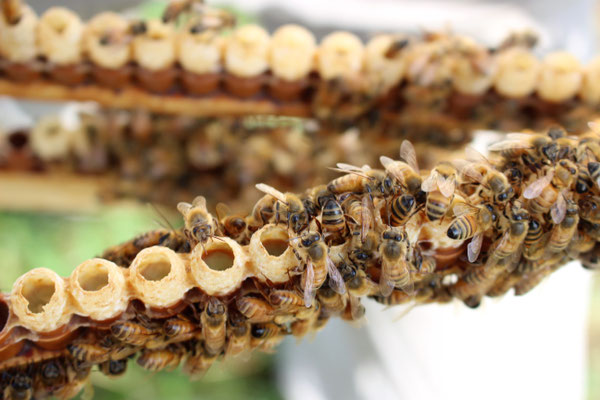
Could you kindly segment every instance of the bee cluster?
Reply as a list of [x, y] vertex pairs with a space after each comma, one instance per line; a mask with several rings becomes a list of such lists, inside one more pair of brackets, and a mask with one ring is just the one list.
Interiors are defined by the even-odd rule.
[[[326, 168], [337, 160], [355, 164], [374, 163], [378, 154], [384, 154], [399, 146], [401, 139], [394, 137], [378, 137], [367, 132], [361, 134], [354, 128], [342, 133], [313, 130], [306, 121], [286, 118], [263, 119], [241, 118], [199, 118], [151, 114], [140, 110], [133, 112], [121, 110], [74, 110], [77, 123], [69, 125], [67, 115], [72, 111], [68, 109], [65, 113], [44, 116], [29, 130], [21, 130], [0, 134], [0, 172], [19, 172], [79, 177], [100, 178], [99, 194], [105, 201], [125, 197], [169, 205], [174, 205], [202, 191], [211, 193], [210, 203], [237, 198], [247, 202], [257, 200], [256, 192], [249, 184], [253, 182], [264, 182], [286, 190], [308, 187], [331, 178], [334, 174]], [[371, 144], [368, 152], [363, 151], [360, 140], [369, 140]]]
[[266, 184], [256, 185], [264, 194], [249, 215], [232, 215], [224, 204], [218, 204], [216, 217], [211, 214], [203, 197], [178, 205], [185, 224], [180, 230], [155, 230], [106, 251], [101, 257], [83, 262], [67, 280], [44, 268], [34, 269], [17, 280], [10, 295], [1, 297], [0, 363], [2, 392], [6, 399], [73, 395], [94, 365], [110, 377], [124, 373], [129, 359], [137, 357], [137, 364], [152, 371], [175, 368], [180, 364], [191, 377], [201, 377], [216, 360], [252, 350], [271, 351], [288, 334], [300, 338], [323, 327], [332, 316], [356, 322], [365, 314], [360, 298], [368, 297], [387, 305], [443, 303], [458, 299], [470, 307], [478, 306], [483, 296], [500, 296], [512, 289], [519, 296], [534, 288], [542, 279], [572, 259], [580, 259], [587, 268], [596, 269], [600, 218], [600, 134], [593, 130], [578, 137], [567, 136], [562, 128], [553, 128], [545, 133], [512, 134], [490, 147], [490, 159], [468, 148], [466, 160], [440, 163], [430, 171], [420, 171], [412, 143], [402, 142], [399, 161], [381, 156], [382, 169], [339, 164], [337, 169], [345, 174], [301, 194], [283, 193]]
[[[530, 52], [537, 39], [529, 34], [513, 35], [491, 50], [467, 37], [448, 33], [426, 33], [409, 37], [395, 34], [377, 35], [364, 44], [355, 34], [340, 31], [329, 34], [318, 43], [312, 32], [298, 25], [284, 25], [270, 34], [258, 25], [234, 26], [234, 18], [225, 12], [207, 7], [201, 0], [173, 1], [166, 9], [162, 19], [132, 21], [112, 12], [104, 12], [85, 22], [73, 12], [61, 7], [52, 7], [39, 17], [19, 0], [3, 0], [0, 17], [0, 93], [17, 97], [53, 100], [93, 100], [107, 107], [126, 109], [144, 108], [159, 113], [216, 116], [272, 114], [315, 118], [336, 131], [355, 126], [363, 130], [375, 130], [381, 135], [409, 134], [441, 144], [466, 142], [469, 131], [476, 128], [492, 128], [508, 130], [543, 128], [555, 122], [572, 131], [585, 129], [585, 122], [595, 116], [600, 98], [600, 60], [596, 59], [584, 66], [570, 54], [563, 52], [551, 53], [541, 61]], [[224, 29], [232, 34], [222, 36]]]

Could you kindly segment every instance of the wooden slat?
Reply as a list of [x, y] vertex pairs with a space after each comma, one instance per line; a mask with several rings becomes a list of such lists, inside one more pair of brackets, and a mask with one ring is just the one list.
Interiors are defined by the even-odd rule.
[[144, 108], [153, 112], [168, 114], [195, 116], [216, 116], [273, 115], [304, 117], [309, 115], [308, 107], [301, 103], [282, 103], [263, 98], [243, 100], [227, 96], [223, 94], [204, 97], [193, 97], [175, 94], [151, 94], [133, 86], [129, 86], [117, 91], [93, 85], [83, 85], [75, 87], [69, 87], [44, 81], [37, 81], [30, 83], [17, 83], [0, 78], [0, 94], [25, 99], [53, 101], [94, 101], [109, 108], [135, 109]]

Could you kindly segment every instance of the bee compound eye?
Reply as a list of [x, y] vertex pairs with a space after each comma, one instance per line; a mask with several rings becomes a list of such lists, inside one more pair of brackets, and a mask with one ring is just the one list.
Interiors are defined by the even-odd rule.
[[529, 221], [529, 229], [538, 229], [540, 225], [539, 225], [538, 221], [537, 221], [533, 219]]
[[44, 379], [50, 380], [57, 379], [60, 375], [60, 370], [56, 363], [52, 362], [47, 362], [42, 368], [42, 375]]
[[110, 374], [114, 375], [118, 375], [122, 373], [126, 370], [127, 364], [127, 360], [125, 359], [121, 359], [123, 360], [111, 360], [109, 361], [108, 370]]
[[402, 196], [401, 203], [404, 208], [410, 208], [414, 205], [414, 201], [415, 201], [414, 197], [409, 195]]
[[457, 240], [460, 235], [460, 229], [456, 226], [452, 225], [454, 226], [450, 226], [447, 232], [447, 236], [451, 239]]
[[256, 324], [252, 326], [251, 331], [251, 335], [255, 338], [261, 338], [265, 335], [266, 331], [265, 327], [264, 326], [259, 324]]

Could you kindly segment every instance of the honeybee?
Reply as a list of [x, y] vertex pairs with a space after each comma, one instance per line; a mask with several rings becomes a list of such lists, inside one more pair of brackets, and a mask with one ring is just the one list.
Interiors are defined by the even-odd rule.
[[389, 225], [396, 227], [404, 225], [412, 215], [414, 215], [413, 211], [415, 207], [416, 202], [414, 196], [407, 194], [402, 194], [394, 197], [390, 205], [389, 216]]
[[262, 351], [269, 352], [283, 339], [282, 330], [279, 326], [273, 323], [265, 323], [261, 324], [253, 324], [251, 328], [251, 347], [253, 348], [260, 347]]
[[123, 342], [137, 346], [143, 345], [156, 336], [156, 332], [151, 330], [139, 323], [128, 321], [123, 322], [118, 322], [113, 324], [110, 329], [113, 336], [117, 339]]
[[545, 249], [545, 245], [543, 225], [535, 218], [530, 218], [528, 231], [523, 243], [524, 247], [523, 256], [528, 260], [537, 260], [541, 258], [544, 253]]
[[199, 329], [198, 325], [192, 322], [185, 319], [179, 318], [173, 318], [166, 320], [163, 326], [163, 333], [168, 337], [172, 337], [185, 335], [193, 332]]
[[534, 171], [540, 169], [543, 165], [548, 164], [549, 160], [553, 160], [556, 155], [555, 145], [551, 137], [547, 135], [539, 134], [509, 133], [505, 139], [488, 147], [489, 151], [498, 152], [507, 159], [521, 162]]
[[365, 267], [368, 262], [373, 259], [374, 254], [379, 247], [380, 237], [375, 231], [368, 231], [365, 240], [361, 240], [361, 236], [359, 231], [353, 232], [349, 244], [348, 254], [350, 259], [356, 266]]
[[338, 315], [342, 313], [346, 308], [347, 304], [347, 297], [335, 292], [329, 287], [322, 287], [318, 292], [317, 296], [323, 310], [325, 312], [329, 315]]
[[578, 168], [578, 174], [577, 179], [575, 185], [575, 189], [577, 193], [581, 194], [586, 193], [595, 185], [593, 181], [588, 170], [589, 166], [588, 164], [588, 168]]
[[527, 293], [537, 286], [541, 281], [555, 270], [561, 266], [565, 257], [563, 253], [557, 253], [548, 259], [536, 261], [537, 264], [534, 270], [523, 277], [520, 281], [515, 284], [514, 289], [515, 295], [519, 296]]
[[572, 240], [569, 245], [569, 252], [575, 256], [581, 253], [586, 253], [590, 251], [594, 248], [596, 241], [586, 232], [580, 230], [576, 230]]
[[273, 305], [281, 309], [286, 310], [295, 310], [304, 306], [304, 300], [302, 296], [293, 291], [285, 290], [273, 290], [269, 295], [269, 302]]
[[58, 359], [54, 359], [45, 362], [40, 365], [39, 370], [39, 378], [45, 386], [57, 386], [64, 382], [66, 373], [64, 363]]
[[495, 51], [499, 51], [507, 49], [513, 47], [517, 46], [524, 47], [530, 49], [534, 48], [538, 42], [539, 38], [537, 34], [530, 30], [525, 30], [511, 33], [505, 38]]
[[183, 354], [180, 348], [174, 346], [170, 346], [164, 349], [154, 350], [143, 349], [136, 362], [143, 368], [150, 371], [158, 371], [165, 370], [170, 371], [175, 369], [179, 364], [183, 356]]
[[219, 355], [225, 343], [226, 335], [227, 308], [218, 298], [210, 297], [203, 312], [201, 313], [202, 335], [204, 339], [204, 346], [207, 352], [211, 355]]
[[270, 222], [273, 217], [275, 213], [275, 204], [277, 201], [277, 199], [270, 195], [264, 195], [254, 206], [251, 215], [247, 219], [247, 223], [248, 227], [251, 231], [255, 231], [266, 224]]
[[109, 360], [104, 362], [99, 365], [99, 370], [105, 375], [111, 377], [117, 377], [122, 375], [126, 372], [128, 360], [126, 358], [121, 360]]
[[325, 231], [333, 235], [341, 236], [343, 237], [347, 231], [347, 227], [343, 209], [336, 199], [329, 198], [325, 203], [322, 208], [321, 221], [322, 219], [322, 226]]
[[460, 173], [464, 180], [469, 178], [482, 185], [482, 187], [490, 191], [494, 202], [503, 203], [510, 199], [514, 194], [514, 190], [506, 176], [502, 172], [495, 170], [485, 156], [469, 146], [466, 147], [467, 158], [471, 161], [462, 166]]
[[236, 305], [241, 314], [248, 319], [249, 323], [266, 322], [271, 320], [275, 311], [269, 303], [256, 297], [245, 296], [237, 299], [236, 301]]
[[75, 343], [67, 346], [69, 353], [76, 359], [83, 362], [91, 363], [95, 364], [100, 363], [106, 361], [109, 357], [109, 350], [100, 345], [89, 343]]
[[491, 259], [484, 265], [479, 265], [467, 270], [460, 280], [454, 285], [451, 288], [452, 293], [457, 297], [464, 301], [469, 307], [478, 306], [482, 294], [487, 292], [498, 276], [510, 267], [509, 263], [512, 261], [508, 257], [503, 259]]
[[183, 215], [185, 226], [184, 232], [189, 238], [197, 243], [206, 243], [210, 237], [215, 235], [217, 228], [217, 222], [214, 218], [208, 211], [206, 205], [206, 199], [202, 196], [197, 196], [191, 204], [183, 202], [178, 203], [177, 208]]
[[360, 227], [360, 234], [361, 242], [365, 240], [367, 233], [375, 224], [372, 204], [367, 196], [360, 198], [354, 195], [350, 195], [344, 199], [342, 203], [342, 207], [348, 219], [352, 221]]
[[591, 181], [595, 184], [597, 188], [600, 188], [600, 163], [595, 161], [589, 161], [587, 167]]
[[544, 214], [550, 211], [552, 220], [556, 224], [560, 224], [565, 217], [566, 207], [565, 193], [571, 186], [577, 177], [578, 170], [576, 166], [572, 161], [564, 159], [559, 161], [554, 169], [549, 169], [545, 175], [531, 183], [523, 192], [523, 197], [530, 200], [529, 207], [533, 214]]
[[465, 240], [473, 238], [467, 246], [467, 257], [470, 263], [474, 263], [477, 259], [480, 253], [483, 242], [484, 232], [491, 227], [493, 220], [493, 210], [492, 206], [488, 204], [484, 204], [476, 206], [472, 206], [466, 203], [457, 203], [453, 208], [455, 218], [450, 225], [447, 231], [447, 236], [452, 239], [457, 240]]
[[562, 221], [557, 225], [553, 229], [547, 244], [549, 251], [557, 253], [566, 249], [573, 238], [576, 231], [579, 220], [579, 216], [578, 213], [579, 209], [576, 203], [568, 199], [566, 207], [566, 215]]
[[360, 167], [342, 163], [338, 163], [336, 168], [330, 169], [347, 174], [335, 179], [329, 183], [327, 187], [330, 192], [334, 194], [342, 194], [346, 193], [365, 194], [371, 198], [375, 196], [384, 196], [393, 193], [394, 188], [392, 180], [384, 171], [372, 169], [367, 165]]
[[[315, 295], [315, 291], [322, 286], [329, 275], [329, 284], [332, 289], [339, 293], [345, 293], [345, 285], [340, 273], [328, 254], [328, 248], [323, 241], [321, 235], [316, 232], [307, 232], [300, 237], [290, 239], [290, 241], [299, 260], [305, 264], [305, 269], [301, 281], [304, 292], [304, 301], [307, 308], [311, 307]], [[300, 244], [300, 250], [305, 252], [306, 256], [303, 258], [297, 254], [296, 244], [299, 240]]]
[[400, 158], [407, 162], [397, 161], [385, 156], [380, 156], [380, 161], [387, 173], [395, 179], [403, 187], [407, 189], [409, 193], [416, 197], [421, 190], [422, 183], [422, 179], [419, 173], [419, 169], [415, 150], [411, 142], [407, 140], [404, 140], [401, 145], [400, 152]]
[[204, 5], [204, 0], [171, 0], [168, 4], [163, 13], [162, 17], [163, 23], [168, 23], [173, 21], [178, 18], [181, 14], [188, 13], [195, 7]]
[[234, 310], [228, 314], [227, 336], [228, 338], [225, 354], [228, 356], [235, 356], [248, 349], [250, 344], [250, 325], [245, 317], [239, 312]]
[[224, 234], [225, 235], [239, 242], [243, 240], [247, 225], [245, 220], [242, 216], [238, 215], [231, 215], [231, 211], [228, 206], [223, 203], [217, 203], [216, 209], [217, 217], [221, 227]]
[[506, 258], [516, 252], [519, 248], [527, 234], [529, 226], [528, 222], [530, 214], [517, 203], [511, 207], [509, 218], [509, 227], [505, 234], [498, 241], [494, 248], [488, 261], [494, 262]]
[[209, 30], [219, 30], [235, 26], [236, 22], [235, 16], [225, 10], [208, 7], [203, 0], [171, 0], [162, 15], [162, 22], [167, 23], [174, 22], [180, 15], [193, 13], [191, 16], [195, 22], [190, 29], [191, 33], [200, 33]]
[[354, 277], [346, 281], [346, 286], [350, 294], [357, 297], [368, 296], [373, 295], [379, 292], [379, 288], [377, 284], [367, 276], [367, 274], [361, 268], [355, 271]]
[[316, 301], [313, 307], [309, 308], [310, 313], [306, 314], [292, 322], [290, 326], [292, 334], [299, 339], [306, 335], [314, 326], [317, 320], [321, 313], [321, 305], [319, 301]]
[[395, 289], [387, 296], [382, 295], [370, 296], [377, 302], [388, 306], [392, 306], [409, 303], [414, 297], [401, 290]]
[[[580, 212], [580, 216], [583, 220], [587, 221], [592, 224], [600, 224], [600, 198], [596, 196], [590, 196], [580, 200], [579, 204]], [[592, 234], [598, 232], [596, 228], [589, 232]], [[600, 240], [600, 237], [595, 236], [599, 238], [596, 240]]]
[[298, 233], [308, 226], [309, 221], [308, 215], [305, 209], [304, 204], [300, 198], [296, 194], [288, 193], [284, 194], [270, 186], [262, 183], [256, 185], [257, 189], [271, 196], [277, 200], [275, 207], [275, 211], [276, 223], [279, 223], [283, 218], [287, 223], [289, 228]]
[[19, 400], [29, 400], [33, 398], [34, 387], [33, 386], [33, 380], [29, 375], [18, 373], [11, 377], [10, 382], [4, 389], [3, 396], [4, 399]]
[[201, 379], [208, 370], [216, 360], [219, 354], [214, 354], [207, 351], [204, 347], [202, 342], [193, 342], [191, 350], [191, 355], [188, 356], [183, 367], [183, 371], [190, 376], [191, 380]]
[[18, 0], [0, 0], [1, 11], [5, 20], [11, 25], [14, 25], [19, 23], [21, 19], [23, 11], [23, 5], [22, 1]]
[[432, 171], [427, 179], [423, 181], [421, 189], [428, 194], [426, 202], [426, 213], [430, 221], [435, 221], [443, 218], [447, 211], [454, 196], [456, 181], [456, 169], [449, 164], [441, 164]]
[[383, 232], [381, 236], [381, 243], [379, 247], [379, 251], [381, 255], [381, 275], [379, 283], [381, 294], [388, 297], [396, 286], [411, 296], [414, 292], [414, 286], [409, 263], [407, 262], [406, 257], [409, 245], [407, 235], [405, 231], [401, 231], [395, 228], [393, 228]]
[[326, 202], [332, 199], [335, 200], [336, 198], [334, 194], [330, 192], [327, 185], [318, 185], [313, 188], [310, 192], [309, 196], [317, 206], [321, 209], [325, 206]]

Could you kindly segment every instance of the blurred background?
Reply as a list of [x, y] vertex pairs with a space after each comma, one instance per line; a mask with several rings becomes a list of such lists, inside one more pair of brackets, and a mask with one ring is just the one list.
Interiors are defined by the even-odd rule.
[[[251, 359], [215, 364], [201, 382], [190, 382], [181, 372], [149, 374], [132, 363], [125, 377], [114, 381], [98, 373], [92, 374], [96, 399], [186, 399], [405, 398], [409, 399], [446, 398], [504, 398], [512, 392], [511, 398], [568, 398], [600, 399], [600, 281], [576, 265], [568, 265], [523, 299], [488, 300], [478, 310], [468, 310], [462, 305], [431, 306], [413, 310], [400, 319], [401, 310], [387, 310], [368, 304], [368, 323], [356, 328], [337, 322], [329, 324], [318, 338], [305, 340], [298, 347], [293, 338], [287, 338], [277, 355], [253, 355]], [[571, 1], [548, 0], [542, 1], [365, 1], [354, 0], [312, 1], [238, 0], [208, 3], [225, 6], [239, 16], [241, 22], [258, 22], [271, 30], [285, 23], [300, 23], [320, 36], [337, 29], [351, 30], [364, 38], [381, 31], [411, 31], [447, 28], [474, 36], [490, 45], [496, 44], [512, 30], [532, 29], [541, 36], [539, 52], [557, 48], [569, 50], [585, 62], [596, 52], [598, 5], [595, 0]], [[8, 292], [17, 277], [33, 267], [49, 267], [65, 277], [82, 261], [101, 253], [103, 249], [158, 226], [160, 218], [155, 210], [145, 205], [121, 202], [118, 207], [107, 206], [94, 212], [80, 215], [39, 213], [0, 212], [0, 290]], [[98, 1], [29, 1], [39, 14], [54, 4], [72, 8], [84, 19], [100, 11], [115, 10], [145, 17], [159, 17], [166, 3], [113, 0]], [[178, 216], [165, 210], [168, 219], [176, 227], [182, 224]], [[28, 105], [28, 112], [40, 113], [44, 106]]]

